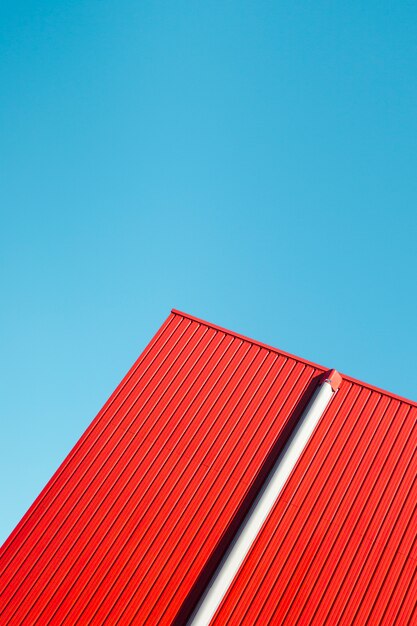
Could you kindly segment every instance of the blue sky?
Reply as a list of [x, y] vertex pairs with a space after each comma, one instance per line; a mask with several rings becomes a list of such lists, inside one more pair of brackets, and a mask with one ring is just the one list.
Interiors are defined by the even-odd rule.
[[416, 245], [417, 229], [417, 4], [405, 2], [148, 2], [123, 1], [13, 2], [0, 3], [0, 265], [1, 279], [0, 336], [1, 346], [0, 541], [7, 536], [173, 307], [417, 400], [415, 352], [417, 345]]

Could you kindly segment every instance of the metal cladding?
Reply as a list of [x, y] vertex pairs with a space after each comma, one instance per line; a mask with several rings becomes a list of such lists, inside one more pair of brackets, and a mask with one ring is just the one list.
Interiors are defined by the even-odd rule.
[[415, 453], [417, 408], [414, 404], [399, 400], [358, 383], [346, 381], [345, 376], [342, 388], [333, 400], [252, 548], [251, 552], [232, 585], [214, 620], [216, 624], [260, 623], [295, 624], [412, 624], [417, 600], [416, 484], [417, 462]]
[[[0, 555], [0, 624], [131, 624], [181, 624], [186, 621], [308, 401], [327, 370], [174, 310], [2, 547]], [[375, 623], [406, 624], [415, 620], [417, 591], [416, 490], [417, 460], [415, 454], [417, 405], [344, 376], [343, 380], [214, 617], [213, 624]]]

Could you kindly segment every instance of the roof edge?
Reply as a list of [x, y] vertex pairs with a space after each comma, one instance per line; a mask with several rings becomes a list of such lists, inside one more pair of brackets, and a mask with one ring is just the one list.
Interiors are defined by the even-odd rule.
[[325, 372], [329, 371], [329, 368], [320, 365], [279, 349], [275, 347], [251, 338], [207, 321], [176, 309], [171, 309], [172, 313], [189, 319], [205, 325], [235, 337], [249, 342], [253, 344], [277, 353], [283, 356], [291, 358]]
[[[225, 333], [249, 342], [253, 344], [272, 351], [284, 356], [291, 358], [325, 372], [329, 372], [329, 368], [313, 362], [293, 354], [253, 339], [244, 335], [225, 328], [202, 319], [185, 312], [172, 308], [171, 313], [184, 317]], [[371, 384], [360, 380], [346, 374], [337, 372], [343, 380], [351, 383], [360, 385], [378, 393], [385, 395], [395, 400], [406, 403], [417, 408], [417, 402]]]

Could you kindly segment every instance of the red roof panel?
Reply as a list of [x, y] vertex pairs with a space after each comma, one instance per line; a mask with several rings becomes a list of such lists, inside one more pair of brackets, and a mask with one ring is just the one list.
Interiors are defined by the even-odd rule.
[[408, 590], [416, 573], [416, 561], [412, 551], [416, 543], [417, 460], [415, 453], [417, 408], [413, 405], [345, 381], [340, 392], [335, 396], [228, 592], [213, 622], [223, 624], [259, 623], [298, 624], [409, 623], [413, 607]]
[[310, 396], [315, 377], [324, 370], [175, 312], [171, 315], [3, 546], [1, 556], [3, 621], [17, 624], [24, 618], [30, 622], [103, 623], [129, 622], [170, 623], [183, 606], [191, 607], [257, 491], [275, 451], [282, 446], [295, 419]]
[[[325, 369], [313, 364], [174, 310], [3, 546], [0, 555], [1, 623], [160, 624], [183, 623], [200, 595]], [[416, 405], [345, 376], [340, 391], [335, 395], [216, 615], [215, 623], [366, 623], [407, 623], [415, 609], [416, 561], [416, 473], [415, 443]]]

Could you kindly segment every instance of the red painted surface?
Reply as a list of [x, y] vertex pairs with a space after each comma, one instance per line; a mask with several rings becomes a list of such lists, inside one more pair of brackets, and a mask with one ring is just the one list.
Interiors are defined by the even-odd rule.
[[[183, 623], [209, 578], [325, 369], [174, 310], [3, 546], [0, 555], [0, 622], [6, 624], [48, 624]], [[339, 617], [345, 624], [377, 618], [386, 623], [406, 623], [414, 609], [416, 577], [415, 514], [415, 437], [416, 405], [343, 376], [344, 380], [234, 582], [216, 619], [217, 623], [254, 623], [295, 623], [298, 619], [332, 623]]]
[[333, 369], [327, 374], [326, 375], [326, 381], [329, 382], [332, 388], [333, 392], [337, 391], [339, 389], [342, 382], [342, 378], [340, 374], [335, 370]]
[[170, 623], [183, 607], [180, 619], [191, 607], [256, 492], [272, 458], [288, 437], [289, 427], [311, 395], [315, 377], [324, 370], [176, 313], [172, 314], [64, 462], [3, 547], [1, 555], [2, 623], [63, 623]]
[[417, 407], [411, 403], [403, 402], [346, 380], [345, 376], [341, 390], [334, 398], [228, 592], [213, 621], [217, 624], [333, 624], [412, 624], [416, 600], [417, 546], [416, 488], [417, 460], [415, 453]]

